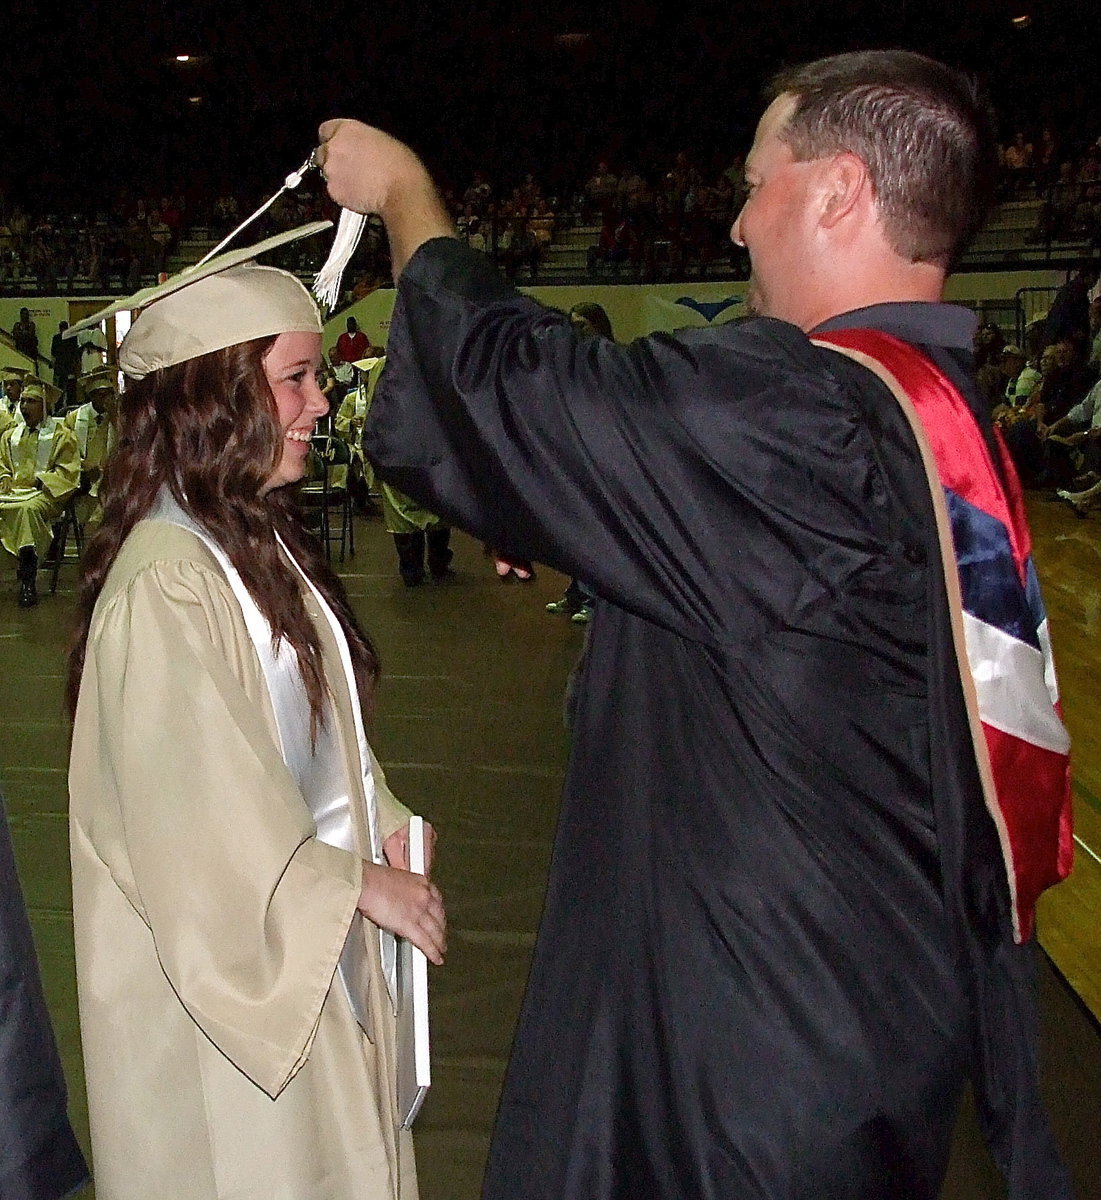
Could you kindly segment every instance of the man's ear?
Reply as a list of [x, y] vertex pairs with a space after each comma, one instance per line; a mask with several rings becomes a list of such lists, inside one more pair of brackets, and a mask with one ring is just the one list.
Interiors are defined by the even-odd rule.
[[822, 175], [820, 181], [820, 194], [821, 198], [820, 223], [825, 228], [832, 229], [865, 204], [874, 202], [868, 170], [862, 160], [853, 153], [843, 152], [832, 156], [822, 164]]

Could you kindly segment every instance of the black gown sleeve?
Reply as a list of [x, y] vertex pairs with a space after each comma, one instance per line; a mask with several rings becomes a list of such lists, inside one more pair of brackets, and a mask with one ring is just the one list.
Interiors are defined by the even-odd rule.
[[884, 528], [868, 493], [882, 488], [876, 456], [846, 400], [803, 335], [786, 323], [765, 320], [641, 339], [627, 346], [577, 336], [565, 318], [507, 287], [484, 257], [447, 238], [423, 245], [402, 274], [383, 374], [365, 433], [365, 449], [384, 479], [503, 552], [540, 561], [578, 577], [616, 604], [693, 640], [724, 642], [752, 631], [754, 622], [783, 622], [793, 609], [820, 598], [811, 581], [817, 575], [825, 592], [871, 567], [883, 548]]
[[89, 1173], [68, 1120], [66, 1086], [42, 990], [32, 937], [17, 874], [3, 801], [0, 797], [0, 1197], [16, 1200], [55, 1200], [71, 1194], [89, 1180]]

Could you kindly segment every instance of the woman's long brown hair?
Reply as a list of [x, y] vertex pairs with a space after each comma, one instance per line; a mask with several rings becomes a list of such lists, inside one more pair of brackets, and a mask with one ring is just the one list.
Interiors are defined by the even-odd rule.
[[312, 731], [316, 734], [325, 712], [326, 683], [319, 639], [306, 611], [299, 578], [281, 554], [276, 536], [280, 535], [301, 567], [332, 607], [347, 637], [361, 704], [370, 713], [379, 670], [378, 658], [370, 639], [357, 625], [342, 584], [325, 562], [319, 546], [301, 523], [293, 490], [286, 487], [260, 493], [282, 455], [283, 439], [274, 399], [262, 362], [275, 339], [267, 336], [160, 370], [127, 385], [118, 404], [118, 442], [106, 465], [100, 490], [103, 523], [83, 554], [76, 626], [69, 654], [66, 700], [70, 715], [74, 716], [94, 608], [110, 569], [126, 537], [153, 506], [162, 485], [205, 528], [230, 559], [277, 639], [284, 639], [295, 649], [310, 703]]

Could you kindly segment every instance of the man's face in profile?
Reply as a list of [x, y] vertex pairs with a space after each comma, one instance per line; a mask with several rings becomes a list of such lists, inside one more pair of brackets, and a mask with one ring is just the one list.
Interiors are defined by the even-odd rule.
[[113, 389], [106, 387], [98, 387], [91, 393], [89, 398], [95, 411], [99, 414], [112, 411], [115, 406], [113, 402], [115, 398]]
[[749, 251], [752, 270], [747, 305], [755, 313], [787, 320], [799, 326], [803, 307], [803, 282], [812, 266], [807, 184], [812, 164], [796, 161], [788, 144], [780, 136], [795, 107], [795, 99], [787, 94], [774, 101], [762, 116], [746, 165], [747, 198], [731, 230], [731, 238]]

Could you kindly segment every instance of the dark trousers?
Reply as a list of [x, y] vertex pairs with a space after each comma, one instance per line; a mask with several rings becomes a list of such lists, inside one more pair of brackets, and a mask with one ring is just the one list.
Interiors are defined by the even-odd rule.
[[572, 611], [577, 611], [584, 606], [590, 606], [594, 603], [595, 595], [588, 586], [576, 578], [572, 578], [565, 591], [564, 596]]
[[451, 529], [444, 526], [438, 526], [425, 532], [418, 530], [414, 532], [393, 534], [398, 556], [400, 574], [407, 586], [414, 586], [424, 581], [425, 574], [425, 560], [427, 556], [427, 568], [432, 578], [438, 580], [445, 577], [453, 557], [449, 544]]

